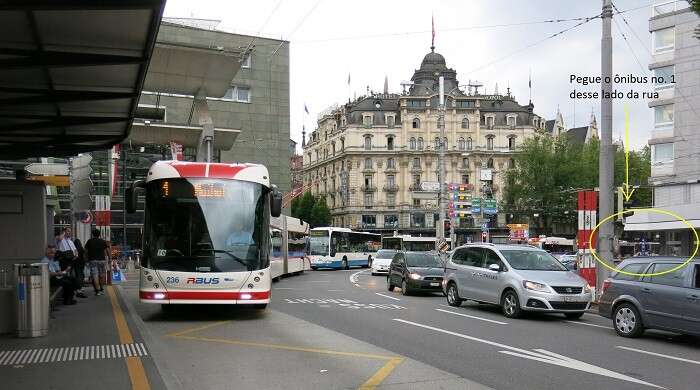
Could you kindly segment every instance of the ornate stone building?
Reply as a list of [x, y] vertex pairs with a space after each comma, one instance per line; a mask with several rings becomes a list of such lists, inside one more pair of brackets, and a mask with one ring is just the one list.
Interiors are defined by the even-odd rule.
[[[467, 184], [469, 192], [464, 203], [468, 206], [471, 198], [502, 198], [504, 173], [513, 163], [513, 156], [525, 138], [545, 129], [545, 121], [533, 112], [533, 104], [520, 105], [509, 92], [504, 95], [483, 95], [471, 85], [466, 90], [458, 83], [456, 71], [447, 67], [444, 57], [433, 50], [424, 57], [419, 69], [415, 71], [409, 89], [400, 94], [368, 94], [344, 105], [331, 107], [320, 114], [317, 125], [303, 149], [303, 182], [316, 195], [324, 196], [333, 216], [333, 225], [373, 231], [433, 234], [437, 217], [437, 200], [426, 191], [438, 181], [438, 154], [440, 143], [438, 121], [438, 76], [444, 76], [446, 100], [445, 123], [446, 167], [446, 182]], [[463, 241], [480, 230], [469, 214], [460, 219], [458, 233]], [[500, 227], [505, 234], [505, 214], [491, 216], [491, 227]]]

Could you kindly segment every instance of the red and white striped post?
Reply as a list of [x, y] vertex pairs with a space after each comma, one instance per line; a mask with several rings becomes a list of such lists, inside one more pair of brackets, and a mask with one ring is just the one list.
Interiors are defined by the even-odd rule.
[[[591, 239], [591, 232], [597, 224], [597, 191], [578, 191], [578, 226], [577, 245], [579, 256], [579, 275], [585, 278], [594, 291], [596, 283], [596, 262], [591, 253], [589, 243]], [[595, 237], [593, 237], [593, 243], [592, 247], [595, 248]]]

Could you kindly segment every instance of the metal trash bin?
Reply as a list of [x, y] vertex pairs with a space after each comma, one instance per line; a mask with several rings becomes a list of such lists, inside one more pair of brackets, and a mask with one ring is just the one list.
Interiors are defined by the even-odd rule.
[[31, 264], [15, 264], [14, 269], [17, 282], [16, 304], [17, 322], [17, 329], [16, 333], [18, 337], [38, 337], [47, 335], [49, 327], [49, 297], [50, 287], [48, 263], [33, 263]]

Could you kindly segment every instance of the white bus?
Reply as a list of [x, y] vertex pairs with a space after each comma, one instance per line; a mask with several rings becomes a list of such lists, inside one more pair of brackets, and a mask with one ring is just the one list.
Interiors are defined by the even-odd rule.
[[326, 227], [312, 228], [309, 237], [309, 257], [311, 264], [311, 269], [315, 270], [321, 268], [348, 269], [351, 267], [369, 267], [371, 263], [373, 255], [380, 248], [381, 242], [381, 236], [377, 234], [353, 231], [347, 228]]
[[309, 232], [309, 225], [296, 218], [283, 215], [279, 217], [272, 217], [270, 222], [271, 228], [272, 251], [270, 264], [272, 280], [278, 280], [281, 276], [293, 275], [297, 275], [310, 268], [310, 264], [306, 255], [306, 245]]
[[[435, 251], [436, 243], [436, 237], [416, 237], [408, 235], [398, 235], [394, 236], [382, 237], [382, 249], [386, 249], [404, 251]], [[451, 240], [447, 239], [448, 243]]]
[[271, 278], [270, 269], [270, 216], [280, 216], [281, 194], [270, 184], [268, 171], [264, 166], [255, 164], [234, 164], [167, 161], [158, 161], [149, 170], [146, 181], [136, 181], [126, 192], [127, 212], [134, 212], [136, 207], [136, 189], [145, 189], [145, 218], [143, 238], [143, 254], [139, 290], [140, 302], [163, 304], [164, 309], [172, 308], [172, 304], [247, 304], [263, 310], [270, 301]]

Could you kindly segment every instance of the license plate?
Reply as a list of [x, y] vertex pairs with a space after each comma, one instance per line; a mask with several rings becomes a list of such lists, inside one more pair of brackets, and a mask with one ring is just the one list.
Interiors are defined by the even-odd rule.
[[564, 296], [564, 301], [567, 302], [573, 302], [578, 301], [577, 297], [567, 296], [565, 298]]
[[432, 282], [431, 281], [430, 286], [440, 286], [440, 283], [438, 282]]

